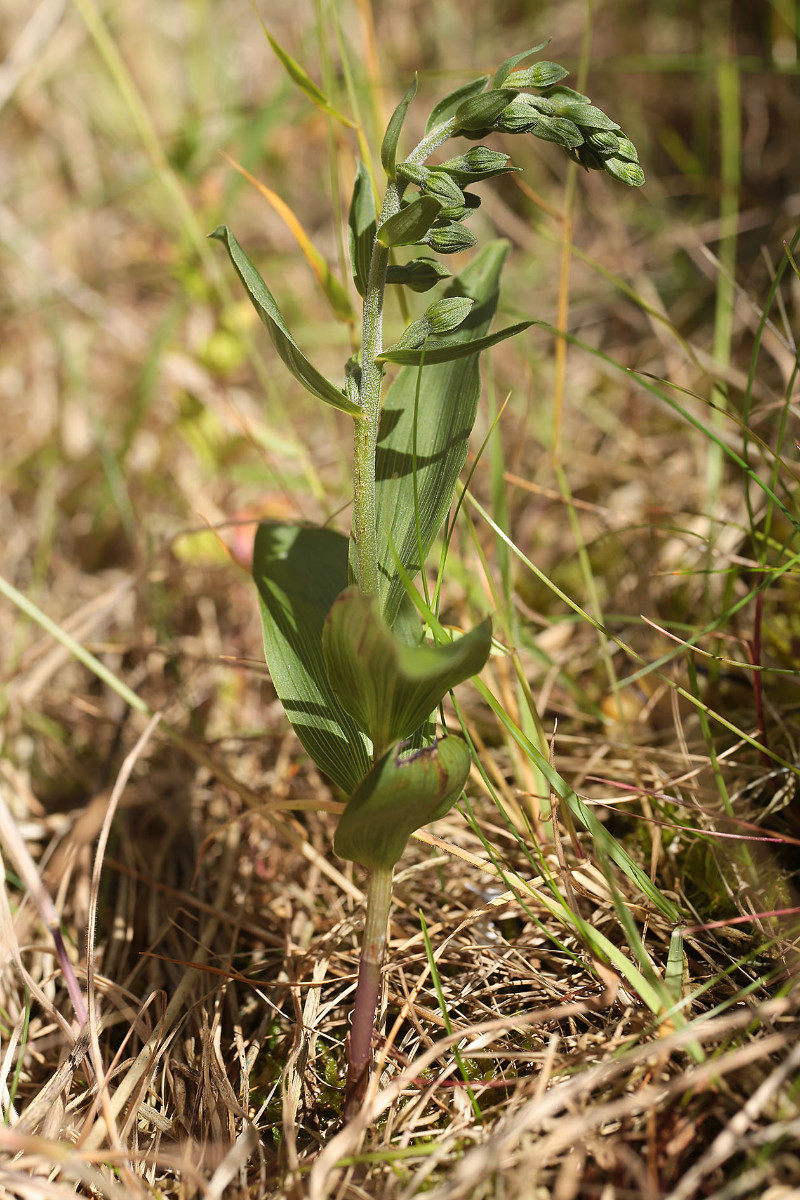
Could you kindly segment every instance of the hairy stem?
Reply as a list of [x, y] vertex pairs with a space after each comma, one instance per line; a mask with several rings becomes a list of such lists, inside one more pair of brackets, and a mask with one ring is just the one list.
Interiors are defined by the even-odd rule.
[[372, 870], [368, 883], [366, 917], [353, 1014], [349, 1039], [348, 1068], [344, 1112], [345, 1121], [351, 1119], [362, 1105], [368, 1082], [372, 1037], [379, 996], [381, 971], [385, 950], [391, 896], [393, 867]]

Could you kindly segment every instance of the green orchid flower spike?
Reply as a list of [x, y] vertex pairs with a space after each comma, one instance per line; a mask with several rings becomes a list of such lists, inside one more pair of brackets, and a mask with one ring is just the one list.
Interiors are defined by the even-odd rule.
[[[478, 240], [466, 224], [481, 202], [472, 188], [515, 169], [506, 153], [482, 144], [494, 134], [526, 135], [559, 145], [572, 161], [634, 187], [645, 182], [635, 148], [616, 122], [562, 82], [568, 72], [546, 59], [522, 66], [546, 44], [510, 57], [495, 73], [464, 84], [434, 105], [422, 139], [404, 158], [399, 152], [406, 116], [417, 92], [415, 79], [387, 126], [380, 153], [385, 180], [380, 211], [367, 167], [358, 162], [348, 220], [352, 278], [364, 305], [360, 349], [346, 364], [339, 384], [314, 367], [289, 330], [273, 296], [231, 231], [222, 225], [211, 235], [222, 242], [284, 365], [312, 395], [352, 418], [354, 430], [353, 515], [350, 539], [330, 529], [263, 523], [256, 536], [253, 571], [260, 599], [267, 664], [288, 718], [313, 761], [348, 798], [334, 841], [336, 853], [361, 865], [368, 872], [366, 925], [349, 1043], [345, 1119], [359, 1110], [368, 1084], [371, 1042], [385, 947], [393, 869], [413, 832], [442, 816], [459, 800], [470, 770], [470, 751], [458, 736], [436, 733], [435, 715], [445, 694], [482, 669], [491, 649], [491, 620], [454, 641], [427, 642], [408, 593], [448, 515], [475, 421], [480, 388], [479, 361], [482, 350], [529, 327], [530, 321], [490, 332], [507, 245], [491, 241], [455, 277], [436, 257], [472, 249]], [[422, 294], [449, 280], [444, 294], [413, 320], [392, 347], [382, 345], [383, 314], [386, 284]], [[430, 157], [453, 138], [473, 142], [437, 164]], [[383, 394], [385, 363], [401, 364], [392, 386]], [[397, 248], [421, 248], [404, 263], [389, 262]]]

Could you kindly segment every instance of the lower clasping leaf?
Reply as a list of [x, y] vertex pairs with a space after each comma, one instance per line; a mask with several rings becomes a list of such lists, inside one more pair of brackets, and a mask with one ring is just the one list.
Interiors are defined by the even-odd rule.
[[404, 754], [399, 746], [393, 747], [378, 760], [351, 797], [339, 821], [334, 840], [334, 851], [342, 858], [356, 862], [372, 872], [390, 870], [401, 857], [413, 832], [446, 814], [459, 798], [467, 780], [471, 758], [465, 741], [453, 736], [446, 736], [427, 748]]
[[330, 685], [338, 701], [372, 743], [375, 757], [382, 755], [389, 745], [409, 738], [423, 725], [448, 691], [481, 670], [490, 653], [492, 623], [489, 617], [466, 635], [449, 644], [410, 646], [400, 641], [382, 618], [377, 598], [363, 596], [355, 586], [345, 590], [335, 601], [327, 617], [322, 636], [322, 647]]

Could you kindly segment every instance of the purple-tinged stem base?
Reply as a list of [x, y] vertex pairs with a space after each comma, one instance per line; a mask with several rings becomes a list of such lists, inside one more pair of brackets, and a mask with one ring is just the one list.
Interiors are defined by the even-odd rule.
[[363, 1104], [369, 1080], [372, 1038], [379, 997], [391, 896], [393, 867], [375, 869], [370, 874], [368, 882], [366, 916], [356, 993], [348, 1044], [348, 1063], [344, 1109], [343, 1114], [345, 1121], [352, 1119]]

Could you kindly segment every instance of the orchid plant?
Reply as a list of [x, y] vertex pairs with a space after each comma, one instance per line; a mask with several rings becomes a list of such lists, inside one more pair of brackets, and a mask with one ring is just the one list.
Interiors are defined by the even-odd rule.
[[[345, 1118], [358, 1111], [366, 1090], [391, 896], [393, 870], [413, 832], [446, 814], [462, 794], [470, 767], [470, 751], [461, 737], [436, 731], [435, 712], [448, 691], [481, 670], [491, 648], [491, 619], [454, 639], [435, 623], [429, 642], [417, 611], [427, 611], [412, 586], [450, 510], [478, 407], [480, 352], [528, 327], [527, 321], [490, 333], [507, 244], [489, 242], [455, 278], [438, 258], [473, 249], [477, 240], [466, 224], [481, 202], [473, 187], [512, 170], [508, 154], [481, 144], [492, 134], [526, 134], [559, 145], [573, 161], [635, 187], [645, 182], [635, 148], [617, 123], [562, 81], [568, 72], [549, 60], [520, 67], [547, 43], [504, 61], [494, 75], [471, 80], [434, 105], [421, 140], [404, 158], [398, 154], [404, 122], [418, 85], [415, 79], [390, 119], [379, 154], [385, 181], [380, 211], [372, 177], [363, 162], [357, 164], [348, 221], [352, 280], [364, 304], [360, 349], [345, 365], [342, 386], [324, 376], [297, 346], [269, 289], [227, 225], [215, 229], [287, 369], [313, 396], [346, 414], [354, 429], [353, 514], [350, 538], [327, 527], [262, 523], [255, 539], [253, 572], [260, 599], [266, 660], [287, 716], [310, 757], [348, 799], [335, 834], [334, 851], [368, 872], [366, 921], [348, 1048]], [[383, 343], [383, 315], [388, 286], [424, 294], [449, 279], [446, 289], [388, 348]], [[459, 153], [435, 162], [432, 157], [453, 138], [473, 143]], [[388, 363], [401, 367], [384, 397], [382, 384]]]

